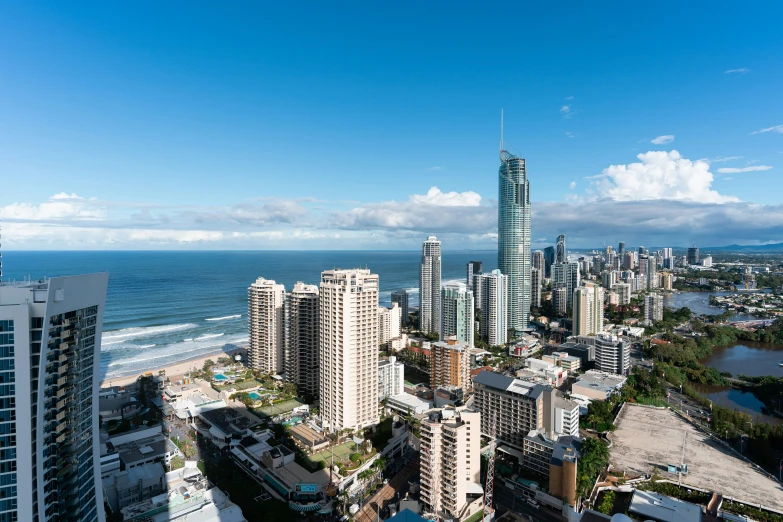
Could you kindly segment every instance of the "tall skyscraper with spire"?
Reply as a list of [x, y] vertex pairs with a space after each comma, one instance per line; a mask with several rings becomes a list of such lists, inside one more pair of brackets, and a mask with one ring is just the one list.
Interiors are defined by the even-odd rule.
[[498, 269], [508, 277], [508, 328], [520, 329], [528, 327], [531, 298], [531, 212], [529, 182], [526, 175], [525, 159], [513, 155], [503, 149], [502, 122], [501, 118], [500, 162], [499, 171], [498, 238]]

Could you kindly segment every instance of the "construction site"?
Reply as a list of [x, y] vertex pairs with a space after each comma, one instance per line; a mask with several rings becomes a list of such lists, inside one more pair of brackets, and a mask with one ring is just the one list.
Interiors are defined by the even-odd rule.
[[783, 511], [783, 486], [775, 479], [755, 465], [739, 456], [720, 441], [698, 430], [669, 409], [626, 404], [616, 422], [616, 430], [612, 435], [613, 445], [610, 451], [610, 463], [614, 469], [624, 471], [629, 477], [649, 475], [720, 494], [724, 497], [778, 511]]

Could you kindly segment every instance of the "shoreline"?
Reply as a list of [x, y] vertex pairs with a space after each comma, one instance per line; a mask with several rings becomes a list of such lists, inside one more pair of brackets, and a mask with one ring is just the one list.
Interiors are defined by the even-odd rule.
[[211, 353], [200, 355], [196, 357], [172, 363], [164, 367], [160, 367], [152, 369], [143, 370], [138, 373], [120, 376], [104, 377], [98, 387], [105, 388], [113, 386], [126, 386], [135, 382], [140, 376], [150, 372], [154, 377], [159, 371], [164, 370], [168, 378], [172, 380], [178, 380], [174, 377], [182, 377], [184, 374], [193, 369], [201, 369], [204, 363], [207, 359], [211, 359], [216, 362], [219, 357], [232, 357], [232, 355], [224, 351], [216, 351]]

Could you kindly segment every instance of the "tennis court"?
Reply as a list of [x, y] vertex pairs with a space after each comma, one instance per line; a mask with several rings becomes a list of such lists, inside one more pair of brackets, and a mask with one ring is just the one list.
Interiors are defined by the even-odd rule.
[[278, 404], [274, 404], [270, 406], [265, 406], [253, 409], [254, 413], [255, 413], [263, 418], [267, 418], [290, 412], [295, 408], [302, 405], [304, 403], [296, 399], [290, 399], [292, 400], [285, 401]]

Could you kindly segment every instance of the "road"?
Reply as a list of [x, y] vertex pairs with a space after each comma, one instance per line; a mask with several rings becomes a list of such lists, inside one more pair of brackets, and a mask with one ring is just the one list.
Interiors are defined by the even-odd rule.
[[419, 470], [419, 460], [414, 458], [398, 473], [391, 478], [388, 483], [381, 488], [371, 497], [365, 502], [363, 507], [353, 519], [358, 522], [374, 522], [378, 520], [387, 518], [383, 511], [379, 517], [378, 510], [384, 510], [390, 501], [397, 500], [396, 496], [398, 492], [401, 498], [407, 490], [409, 479]]
[[497, 481], [495, 488], [495, 501], [499, 515], [506, 511], [511, 511], [533, 522], [563, 522], [564, 519], [559, 511], [554, 510], [546, 505], [540, 504], [537, 508], [532, 506], [525, 500], [520, 492], [516, 493], [506, 487], [503, 481]]

